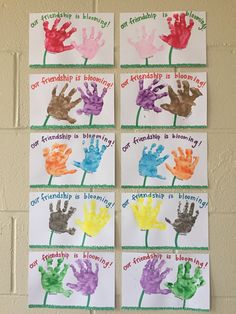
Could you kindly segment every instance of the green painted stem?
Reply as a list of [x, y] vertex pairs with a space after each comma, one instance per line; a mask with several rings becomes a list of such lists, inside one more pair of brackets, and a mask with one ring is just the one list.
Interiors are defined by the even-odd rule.
[[86, 237], [86, 233], [84, 233], [84, 234], [81, 246], [83, 247], [85, 242]]
[[149, 230], [146, 230], [145, 237], [145, 247], [148, 248], [148, 238]]
[[144, 290], [143, 290], [140, 296], [138, 305], [139, 309], [141, 306], [144, 294], [145, 293]]
[[49, 246], [51, 246], [53, 234], [54, 234], [54, 231], [52, 229], [49, 241]]
[[136, 128], [138, 126], [139, 122], [139, 118], [142, 107], [140, 106], [137, 113], [136, 118]]
[[173, 47], [171, 46], [169, 53], [169, 65], [172, 65], [172, 55]]
[[84, 171], [83, 178], [82, 176], [81, 186], [83, 186], [85, 179], [86, 173], [88, 172]]
[[186, 301], [186, 299], [184, 299], [183, 304], [183, 309], [185, 309]]
[[48, 295], [48, 292], [46, 292], [45, 295], [43, 303], [44, 307], [46, 304], [47, 299]]
[[45, 50], [43, 58], [43, 65], [46, 65], [46, 60], [47, 50]]
[[90, 117], [89, 126], [93, 125], [92, 124], [93, 116], [91, 113]]
[[43, 126], [46, 126], [48, 121], [50, 117], [50, 115], [47, 115], [47, 116], [44, 122]]
[[51, 175], [49, 179], [48, 186], [50, 186], [52, 181], [53, 175]]
[[145, 187], [147, 178], [147, 176], [145, 176], [144, 179], [143, 183], [143, 187]]
[[87, 303], [86, 307], [89, 307], [91, 295], [89, 294], [88, 296]]
[[177, 114], [176, 115], [175, 113], [174, 118], [173, 126], [176, 126]]
[[174, 186], [176, 178], [176, 176], [174, 176], [172, 182], [172, 186]]
[[148, 66], [148, 58], [146, 58], [145, 61], [145, 65]]
[[178, 248], [178, 239], [179, 233], [177, 231], [175, 238], [175, 247]]
[[88, 60], [88, 58], [85, 58], [84, 65], [86, 65]]

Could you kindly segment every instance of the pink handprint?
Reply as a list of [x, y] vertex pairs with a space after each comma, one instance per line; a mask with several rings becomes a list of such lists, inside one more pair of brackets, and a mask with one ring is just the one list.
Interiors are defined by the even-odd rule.
[[105, 40], [100, 40], [102, 36], [103, 35], [101, 31], [98, 32], [96, 38], [95, 37], [95, 28], [93, 27], [92, 26], [90, 35], [88, 38], [87, 33], [87, 29], [85, 28], [82, 29], [82, 39], [83, 37], [82, 43], [78, 45], [76, 42], [72, 42], [73, 47], [81, 54], [83, 55], [81, 56], [85, 59], [84, 64], [85, 66], [87, 63], [87, 61], [93, 59], [96, 55], [99, 49], [105, 44]]
[[46, 54], [47, 52], [54, 53], [60, 53], [68, 50], [72, 50], [74, 47], [72, 44], [68, 45], [64, 45], [64, 41], [70, 37], [77, 29], [73, 27], [69, 32], [65, 31], [71, 26], [71, 22], [67, 22], [63, 24], [61, 28], [58, 31], [57, 27], [61, 20], [62, 19], [58, 18], [54, 21], [52, 28], [50, 30], [48, 27], [50, 22], [46, 21], [43, 24], [45, 35], [45, 51], [43, 61], [44, 66], [45, 64], [46, 58]]
[[152, 31], [149, 35], [147, 34], [145, 26], [142, 26], [142, 38], [139, 40], [135, 42], [130, 38], [129, 37], [128, 42], [133, 46], [134, 46], [140, 58], [145, 59], [146, 63], [145, 65], [147, 66], [148, 64], [148, 58], [150, 58], [154, 56], [158, 51], [161, 51], [165, 48], [162, 46], [161, 45], [158, 49], [153, 43], [155, 38], [155, 34], [156, 30], [154, 28]]

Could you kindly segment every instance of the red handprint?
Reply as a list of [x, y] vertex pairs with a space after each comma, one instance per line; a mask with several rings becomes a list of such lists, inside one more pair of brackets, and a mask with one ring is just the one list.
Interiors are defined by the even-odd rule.
[[61, 18], [57, 18], [54, 22], [51, 31], [48, 27], [50, 22], [46, 21], [43, 24], [45, 35], [45, 51], [43, 63], [45, 65], [46, 58], [46, 54], [47, 52], [54, 53], [60, 53], [69, 50], [74, 49], [74, 47], [72, 44], [68, 45], [64, 45], [64, 41], [70, 37], [77, 30], [74, 26], [69, 32], [65, 31], [71, 26], [71, 22], [67, 22], [63, 24], [61, 28], [58, 31], [57, 27], [60, 22]]
[[173, 16], [175, 20], [174, 23], [171, 23], [172, 19], [173, 18], [169, 17], [167, 18], [167, 22], [171, 33], [168, 35], [161, 35], [160, 38], [161, 39], [169, 45], [171, 46], [169, 56], [169, 64], [171, 64], [171, 57], [173, 48], [178, 49], [182, 49], [186, 48], [187, 45], [191, 35], [191, 31], [195, 22], [191, 18], [189, 21], [189, 25], [186, 24], [186, 15], [185, 13], [181, 13], [180, 15], [177, 13], [173, 15]]

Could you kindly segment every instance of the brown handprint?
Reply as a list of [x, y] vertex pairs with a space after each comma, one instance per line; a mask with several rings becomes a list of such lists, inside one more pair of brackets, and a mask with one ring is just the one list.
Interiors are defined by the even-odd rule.
[[81, 99], [82, 98], [79, 98], [72, 102], [71, 101], [72, 96], [76, 93], [76, 89], [74, 87], [68, 94], [68, 96], [65, 96], [64, 93], [68, 87], [68, 83], [66, 83], [57, 97], [56, 92], [57, 86], [54, 87], [52, 91], [52, 97], [47, 109], [48, 116], [47, 117], [43, 125], [44, 126], [46, 126], [48, 120], [50, 116], [51, 116], [58, 120], [65, 120], [69, 122], [70, 124], [74, 124], [77, 120], [72, 118], [69, 116], [69, 111], [73, 108], [78, 104], [80, 103]]
[[[181, 86], [181, 81], [177, 79], [177, 85], [178, 89], [176, 94], [171, 86], [168, 86], [168, 91], [170, 99], [170, 104], [163, 104], [159, 106], [165, 110], [166, 110], [175, 115], [174, 122], [174, 126], [176, 126], [176, 120], [177, 116], [179, 116], [188, 117], [192, 112], [192, 106], [193, 106], [197, 105], [194, 103], [195, 99], [202, 95], [202, 94], [198, 89], [194, 87], [190, 87], [189, 82], [185, 80], [183, 81], [182, 82], [182, 89]], [[191, 96], [190, 94], [191, 91]]]
[[51, 230], [51, 234], [49, 242], [49, 245], [51, 245], [53, 233], [55, 232], [58, 233], [67, 233], [73, 236], [75, 232], [75, 228], [68, 228], [68, 221], [72, 215], [73, 215], [77, 208], [71, 207], [69, 209], [67, 213], [68, 203], [70, 202], [66, 201], [64, 203], [64, 207], [65, 208], [61, 209], [61, 200], [58, 200], [56, 207], [56, 211], [53, 211], [53, 205], [54, 204], [50, 203], [49, 208], [50, 212], [49, 225], [49, 229]]
[[175, 150], [171, 152], [174, 158], [175, 164], [176, 164], [173, 168], [168, 164], [166, 163], [165, 165], [167, 169], [168, 170], [172, 173], [174, 177], [173, 180], [172, 185], [173, 187], [176, 178], [180, 180], [187, 180], [191, 178], [194, 173], [194, 171], [199, 161], [199, 156], [192, 156], [193, 152], [192, 149], [186, 149], [184, 154], [183, 148], [178, 147], [179, 156], [178, 156]]

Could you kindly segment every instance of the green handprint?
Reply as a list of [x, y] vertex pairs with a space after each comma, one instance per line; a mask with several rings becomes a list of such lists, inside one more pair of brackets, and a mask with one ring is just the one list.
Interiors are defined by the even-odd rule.
[[190, 274], [191, 266], [190, 262], [186, 262], [185, 265], [181, 264], [178, 267], [177, 279], [175, 283], [169, 283], [171, 282], [166, 283], [166, 285], [176, 297], [182, 299], [183, 301], [183, 308], [185, 308], [186, 300], [191, 299], [195, 294], [198, 288], [204, 285], [205, 281], [201, 274], [201, 269], [198, 267], [195, 268], [194, 276], [190, 278]]
[[52, 294], [56, 294], [60, 293], [64, 295], [66, 297], [70, 297], [73, 291], [69, 290], [65, 290], [62, 286], [63, 284], [63, 280], [68, 270], [69, 266], [69, 264], [64, 264], [64, 266], [62, 270], [61, 271], [61, 266], [64, 260], [64, 258], [57, 259], [57, 266], [53, 268], [52, 263], [53, 265], [53, 260], [49, 257], [47, 260], [47, 271], [41, 266], [40, 265], [38, 269], [41, 274], [41, 283], [42, 287], [46, 292], [44, 299], [43, 305], [46, 305], [47, 297], [49, 293]]

